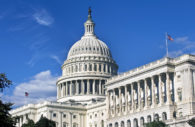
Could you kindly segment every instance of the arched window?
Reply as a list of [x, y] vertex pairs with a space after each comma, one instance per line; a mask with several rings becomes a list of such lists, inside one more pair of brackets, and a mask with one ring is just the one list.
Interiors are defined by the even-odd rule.
[[101, 127], [104, 127], [104, 120], [102, 120], [101, 123]]
[[167, 116], [166, 112], [163, 112], [162, 115], [162, 121], [163, 121], [167, 120]]
[[73, 123], [73, 127], [78, 127], [78, 124], [77, 123]]
[[154, 119], [155, 121], [159, 121], [159, 115], [157, 114], [155, 114]]
[[115, 125], [115, 127], [118, 127], [118, 122], [116, 122]]
[[63, 125], [63, 127], [68, 127], [68, 123], [64, 122]]
[[131, 127], [131, 121], [129, 120], [127, 120], [127, 127]]
[[138, 120], [135, 118], [133, 121], [133, 123], [134, 127], [138, 127]]
[[112, 127], [112, 124], [110, 122], [109, 127]]
[[144, 127], [144, 117], [141, 117], [140, 120], [140, 126], [143, 127]]
[[121, 121], [121, 127], [125, 127], [124, 122], [125, 121]]
[[147, 117], [147, 123], [150, 123], [151, 121], [151, 116], [149, 114]]

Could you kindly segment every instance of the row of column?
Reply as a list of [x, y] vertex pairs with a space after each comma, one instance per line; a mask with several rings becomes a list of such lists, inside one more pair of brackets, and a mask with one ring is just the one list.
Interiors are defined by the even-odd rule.
[[21, 127], [22, 125], [28, 121], [28, 119], [32, 119], [30, 115], [33, 115], [31, 114], [26, 114], [18, 116], [14, 119], [16, 119], [16, 125], [17, 127]]
[[81, 127], [85, 127], [84, 116], [85, 118], [84, 114], [81, 113], [77, 114], [78, 118], [77, 119], [77, 123], [74, 122], [73, 117], [74, 113], [70, 112], [65, 114], [68, 115], [68, 120], [68, 121], [65, 122], [64, 119], [67, 119], [67, 118], [63, 118], [64, 113], [63, 112], [59, 112], [59, 120], [58, 118], [56, 122], [55, 119], [53, 119], [53, 113], [54, 113], [53, 111], [49, 111], [50, 115], [51, 116], [46, 116], [49, 117], [50, 120], [53, 120], [57, 123], [57, 127], [65, 127], [63, 126], [72, 127], [72, 126], [79, 127], [77, 126]]
[[78, 95], [82, 95], [91, 94], [96, 95], [94, 94], [100, 95], [104, 95], [104, 88], [105, 80], [85, 79], [87, 80], [77, 80], [69, 81], [58, 84], [57, 89], [58, 98], [69, 96]]
[[168, 73], [163, 73], [159, 75], [157, 75], [135, 82], [122, 86], [113, 89], [108, 91], [107, 96], [107, 102], [109, 117], [114, 116], [118, 114], [119, 115], [122, 113], [126, 113], [130, 111], [134, 112], [135, 111], [149, 108], [165, 104], [170, 104], [174, 101], [173, 78], [174, 77], [173, 73], [166, 72]]
[[78, 64], [74, 65], [66, 66], [65, 73], [64, 71], [65, 74], [77, 72], [90, 71], [95, 72], [93, 71], [97, 72], [112, 73], [116, 73], [116, 68], [115, 68], [111, 65], [108, 64], [94, 63], [85, 64], [87, 63], [83, 64]]

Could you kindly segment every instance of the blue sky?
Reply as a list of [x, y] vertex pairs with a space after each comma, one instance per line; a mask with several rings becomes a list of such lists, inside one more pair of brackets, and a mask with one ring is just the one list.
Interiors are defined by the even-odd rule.
[[[45, 100], [55, 100], [56, 90], [55, 81], [61, 74], [61, 66], [64, 60], [66, 59], [68, 51], [73, 44], [80, 39], [84, 32], [83, 24], [87, 18], [88, 7], [92, 6], [92, 15], [93, 19], [96, 24], [95, 32], [98, 37], [108, 45], [112, 52], [113, 57], [119, 66], [119, 72], [121, 73], [164, 57], [166, 52], [165, 49], [165, 32], [167, 32], [174, 38], [174, 42], [169, 42], [169, 53], [170, 57], [176, 57], [186, 53], [195, 54], [195, 7], [194, 9], [195, 1], [193, 0], [141, 0], [119, 0], [52, 0], [0, 0], [0, 56], [1, 60], [0, 65], [0, 72], [6, 73], [9, 79], [13, 81], [13, 86], [10, 88], [5, 90], [1, 95], [4, 101], [10, 101], [15, 103], [15, 107], [29, 103], [36, 103]], [[29, 92], [29, 97], [25, 99], [24, 94], [25, 91]]]

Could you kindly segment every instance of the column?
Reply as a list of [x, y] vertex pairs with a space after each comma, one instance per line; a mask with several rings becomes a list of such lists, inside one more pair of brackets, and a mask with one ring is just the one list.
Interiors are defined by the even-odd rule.
[[68, 96], [68, 84], [69, 83], [65, 82], [66, 92], [66, 96]]
[[163, 100], [162, 96], [163, 98], [162, 93], [162, 85], [161, 74], [159, 74], [158, 78], [159, 76], [159, 105], [162, 105], [163, 101]]
[[22, 122], [22, 117], [20, 115], [19, 119], [20, 123], [19, 121], [20, 125], [20, 127], [21, 127], [23, 123]]
[[152, 97], [152, 106], [156, 105], [155, 104], [155, 88], [154, 77], [151, 77], [151, 81], [152, 85], [151, 83], [152, 87], [151, 85], [152, 89], [151, 87]]
[[84, 80], [81, 80], [81, 94], [83, 94], [84, 96], [85, 92], [84, 94], [85, 90], [85, 87]]
[[72, 96], [72, 82], [70, 82], [69, 87], [69, 95]]
[[62, 114], [64, 113], [60, 112], [60, 116], [59, 123], [59, 127], [63, 127], [62, 118]]
[[70, 113], [70, 119], [68, 120], [70, 120], [69, 124], [70, 122], [70, 127], [72, 127], [72, 113], [70, 111], [69, 115]]
[[107, 110], [108, 118], [110, 118], [110, 92], [108, 90], [106, 93], [106, 99], [107, 109], [108, 111]]
[[82, 120], [81, 115], [83, 115], [79, 113], [79, 118], [78, 127], [82, 127]]
[[52, 115], [53, 111], [50, 111], [50, 120], [52, 120]]
[[103, 94], [102, 93], [102, 84], [100, 83], [102, 83], [100, 79], [99, 81], [99, 95]]
[[145, 86], [144, 90], [145, 88], [145, 94], [144, 92], [145, 96], [145, 106], [147, 109], [148, 105], [148, 88], [147, 79], [144, 79], [144, 88]]
[[167, 104], [170, 104], [171, 102], [170, 89], [170, 79], [169, 72], [167, 72], [166, 75], [166, 89], [167, 95], [166, 93], [167, 100]]
[[59, 92], [59, 98], [61, 98], [61, 84], [59, 84], [59, 89], [58, 94]]
[[134, 111], [134, 98], [133, 87], [133, 83], [129, 85], [131, 85], [131, 99], [132, 103], [131, 101], [132, 105], [131, 103], [132, 107], [132, 111]]
[[97, 64], [97, 72], [99, 72], [99, 64]]
[[121, 91], [121, 87], [118, 88], [119, 92], [119, 111], [121, 115], [122, 109], [122, 98]]
[[95, 71], [94, 68], [94, 63], [92, 63], [92, 71], [94, 72]]
[[57, 99], [59, 99], [59, 84], [57, 84]]
[[104, 72], [104, 64], [101, 64], [101, 72]]
[[27, 122], [26, 119], [27, 121], [26, 117], [26, 114], [24, 114], [23, 117], [23, 124]]
[[128, 107], [128, 96], [127, 91], [128, 93], [127, 89], [127, 85], [124, 86], [125, 90], [125, 111], [127, 115]]
[[87, 94], [90, 94], [90, 83], [88, 78], [87, 83]]
[[109, 65], [105, 64], [105, 72], [108, 73], [108, 66]]
[[63, 83], [63, 97], [65, 97], [65, 83]]
[[114, 88], [113, 91], [113, 96], [114, 108], [114, 115], [116, 115], [116, 96]]
[[95, 95], [95, 80], [93, 80], [93, 95]]
[[78, 80], [75, 81], [76, 87], [76, 95], [79, 95], [79, 85]]
[[138, 88], [138, 94], [137, 92], [138, 96], [138, 107], [140, 111], [141, 108], [141, 89], [140, 91], [141, 87], [141, 81], [139, 81], [137, 82]]

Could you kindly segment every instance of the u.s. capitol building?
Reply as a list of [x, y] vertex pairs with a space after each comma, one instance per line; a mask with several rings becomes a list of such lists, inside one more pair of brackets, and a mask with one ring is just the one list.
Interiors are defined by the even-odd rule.
[[121, 74], [117, 74], [118, 68], [117, 64], [113, 59], [110, 50], [104, 42], [98, 39], [94, 32], [95, 25], [92, 19], [90, 10], [89, 9], [88, 19], [84, 24], [85, 32], [81, 39], [72, 46], [68, 54], [67, 58], [62, 66], [62, 76], [57, 81], [57, 101], [55, 102], [46, 101], [38, 104], [29, 104], [15, 109], [10, 112], [12, 116], [18, 116], [17, 123], [17, 127], [21, 127], [23, 123], [27, 122], [27, 118], [34, 120], [35, 122], [39, 120], [42, 115], [56, 122], [57, 127], [142, 127], [146, 123], [155, 120], [159, 120], [163, 121], [171, 127], [187, 127], [189, 126], [186, 121], [194, 117], [195, 117], [195, 56], [191, 55], [185, 55], [175, 58], [170, 58], [166, 57], [148, 64]]

